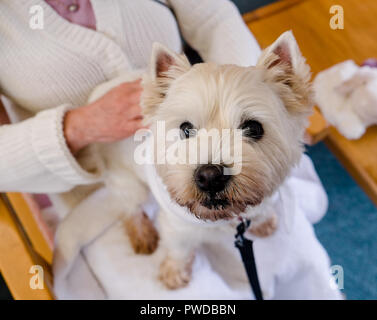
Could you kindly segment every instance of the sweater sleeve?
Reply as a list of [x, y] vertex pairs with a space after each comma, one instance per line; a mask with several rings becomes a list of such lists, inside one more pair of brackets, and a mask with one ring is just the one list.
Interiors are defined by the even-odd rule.
[[184, 38], [193, 48], [199, 52], [204, 61], [212, 61], [221, 64], [235, 64], [243, 66], [255, 65], [260, 54], [261, 50], [256, 40], [245, 24], [236, 6], [230, 0], [168, 0], [175, 12]]
[[43, 111], [31, 118], [15, 124], [0, 126], [0, 148], [1, 152], [0, 163], [0, 192], [5, 191], [28, 192], [38, 193], [41, 192], [51, 193], [67, 191], [78, 185], [90, 184], [98, 181], [100, 175], [99, 172], [92, 172], [85, 171], [71, 154], [65, 141], [63, 133], [63, 120], [65, 113], [70, 106], [64, 105], [59, 107]]

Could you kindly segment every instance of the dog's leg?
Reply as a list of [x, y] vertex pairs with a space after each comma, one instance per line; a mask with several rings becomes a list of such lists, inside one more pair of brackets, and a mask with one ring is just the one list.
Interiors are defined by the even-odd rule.
[[159, 240], [159, 235], [153, 223], [143, 211], [141, 205], [147, 200], [148, 190], [142, 190], [141, 186], [136, 187], [136, 183], [133, 183], [132, 189], [127, 189], [133, 192], [129, 192], [131, 196], [124, 199], [127, 204], [125, 204], [125, 220], [124, 225], [125, 229], [135, 253], [142, 254], [151, 254], [156, 250]]
[[122, 203], [124, 210], [124, 215], [125, 221], [124, 226], [133, 248], [136, 253], [149, 254], [154, 252], [157, 247], [159, 236], [153, 224], [143, 211], [142, 206], [147, 200], [149, 193], [149, 189], [137, 174], [142, 168], [134, 166], [133, 151], [135, 146], [133, 139], [127, 139], [117, 143], [96, 145], [96, 151], [100, 156], [105, 173], [104, 178], [104, 182], [116, 201]]
[[194, 259], [195, 248], [198, 243], [198, 239], [195, 233], [190, 226], [174, 219], [167, 219], [165, 212], [160, 212], [159, 217], [161, 229], [160, 231], [161, 237], [161, 244], [163, 248], [167, 249], [167, 253], [160, 266], [159, 277], [160, 281], [169, 289], [177, 289], [187, 286], [191, 279], [192, 270], [192, 266]]
[[159, 235], [152, 222], [142, 210], [142, 206], [146, 201], [148, 197], [149, 191], [147, 187], [132, 171], [125, 168], [115, 168], [113, 164], [112, 168], [108, 172], [106, 179], [106, 184], [116, 199], [117, 199], [123, 203], [125, 221], [124, 226], [135, 253], [146, 254], [150, 254], [154, 252], [157, 247], [159, 239]]
[[[101, 144], [95, 144], [91, 146], [91, 155], [95, 155], [97, 158], [96, 164], [100, 164], [105, 173], [104, 182], [114, 197], [114, 201], [119, 201], [123, 203], [125, 220], [124, 226], [133, 248], [136, 253], [150, 254], [154, 252], [157, 247], [159, 238], [158, 233], [153, 224], [147, 216], [142, 210], [141, 206], [147, 199], [149, 190], [136, 174], [136, 172], [141, 170], [140, 166], [135, 171], [133, 155], [133, 152], [136, 145], [132, 137], [115, 143]], [[125, 82], [133, 81], [141, 77], [143, 71], [137, 70], [120, 76], [100, 85], [93, 90], [88, 100], [88, 103], [95, 101], [115, 87]]]
[[160, 266], [159, 274], [159, 278], [166, 287], [171, 290], [176, 289], [182, 288], [188, 285], [191, 279], [192, 271], [192, 265], [194, 258], [194, 253], [192, 252], [187, 256], [181, 256], [179, 257], [171, 253], [170, 253], [165, 257]]
[[278, 219], [276, 214], [273, 214], [259, 222], [252, 224], [248, 230], [250, 232], [254, 235], [258, 237], [267, 237], [271, 235], [276, 231]]
[[128, 236], [135, 253], [146, 254], [150, 254], [154, 252], [157, 247], [159, 239], [159, 235], [152, 222], [144, 212], [141, 211], [138, 213], [125, 218], [125, 228]]

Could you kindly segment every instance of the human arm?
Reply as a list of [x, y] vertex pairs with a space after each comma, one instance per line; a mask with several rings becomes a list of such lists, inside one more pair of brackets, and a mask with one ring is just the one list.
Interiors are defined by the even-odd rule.
[[204, 61], [212, 61], [221, 64], [235, 64], [245, 66], [255, 65], [258, 57], [261, 51], [257, 42], [243, 21], [236, 6], [230, 0], [204, 0], [200, 1], [194, 0], [168, 0], [176, 14], [183, 36], [190, 45], [199, 52]]
[[[74, 155], [81, 149], [90, 143], [97, 142], [108, 142], [118, 140], [132, 134], [137, 128], [141, 127], [140, 108], [137, 103], [141, 90], [140, 84], [124, 84], [114, 89], [102, 98], [88, 105], [75, 109], [69, 105], [64, 105], [40, 112], [33, 117], [19, 123], [0, 126], [0, 191], [37, 192], [55, 193], [67, 191], [78, 185], [96, 183], [100, 177], [100, 171], [89, 172], [82, 168]], [[126, 88], [133, 86], [131, 93]], [[131, 98], [127, 103], [127, 97]], [[79, 112], [74, 110], [84, 110]]]

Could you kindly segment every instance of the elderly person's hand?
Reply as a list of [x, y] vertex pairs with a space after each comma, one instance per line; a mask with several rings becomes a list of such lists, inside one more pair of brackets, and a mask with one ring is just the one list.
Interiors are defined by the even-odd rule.
[[132, 135], [139, 129], [143, 127], [140, 103], [140, 98], [142, 91], [141, 80], [135, 80], [137, 81], [124, 83], [116, 87], [96, 101], [90, 104], [67, 112], [64, 122], [64, 132], [67, 143], [72, 153], [75, 154], [80, 150], [91, 143], [98, 142], [112, 142], [126, 138]]

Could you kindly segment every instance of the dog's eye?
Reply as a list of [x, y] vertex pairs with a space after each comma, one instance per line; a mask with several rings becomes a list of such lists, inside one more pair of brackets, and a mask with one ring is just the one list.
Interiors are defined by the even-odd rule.
[[263, 137], [264, 133], [264, 131], [263, 127], [261, 123], [255, 120], [246, 120], [241, 126], [242, 131], [243, 129], [243, 134], [247, 137], [251, 138], [255, 140], [259, 140]]
[[191, 123], [186, 121], [187, 122], [183, 122], [180, 126], [180, 131], [181, 139], [186, 139], [191, 137], [194, 136], [196, 131]]

